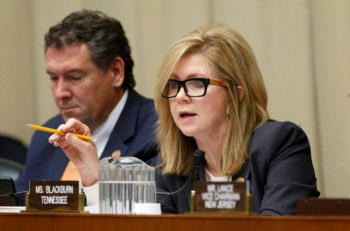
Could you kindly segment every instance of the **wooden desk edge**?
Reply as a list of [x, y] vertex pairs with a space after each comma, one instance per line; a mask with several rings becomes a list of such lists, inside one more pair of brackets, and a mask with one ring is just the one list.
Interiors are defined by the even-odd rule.
[[258, 230], [262, 231], [267, 230], [272, 231], [276, 230], [293, 231], [297, 230], [299, 231], [350, 230], [350, 216], [261, 216], [257, 215], [243, 216], [221, 215], [194, 215], [190, 214], [178, 215], [120, 215], [98, 214], [60, 213], [41, 213], [37, 212], [33, 213], [27, 212], [25, 213], [0, 213], [0, 226], [6, 230], [66, 230], [97, 230], [112, 229], [116, 227], [126, 230], [164, 230], [171, 231], [180, 230], [185, 231], [189, 230], [194, 231], [200, 231], [226, 229], [230, 227], [247, 231], [254, 230]]

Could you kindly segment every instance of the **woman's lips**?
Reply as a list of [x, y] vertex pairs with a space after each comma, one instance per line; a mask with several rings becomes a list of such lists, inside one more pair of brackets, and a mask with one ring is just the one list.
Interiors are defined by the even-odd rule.
[[180, 112], [179, 114], [179, 118], [181, 122], [189, 122], [193, 120], [195, 118], [196, 114], [197, 113], [185, 112]]
[[183, 112], [185, 113], [180, 113], [180, 118], [183, 118], [195, 116], [195, 113], [191, 113]]

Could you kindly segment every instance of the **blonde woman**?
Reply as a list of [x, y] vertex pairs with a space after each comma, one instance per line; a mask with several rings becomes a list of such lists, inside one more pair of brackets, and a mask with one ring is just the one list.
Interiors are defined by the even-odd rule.
[[289, 122], [278, 122], [271, 120], [267, 111], [267, 95], [260, 70], [251, 48], [241, 35], [224, 24], [209, 24], [192, 32], [173, 45], [166, 55], [160, 69], [156, 83], [154, 99], [159, 118], [158, 123], [158, 141], [160, 149], [162, 173], [157, 176], [157, 190], [163, 192], [156, 195], [162, 206], [162, 211], [168, 213], [183, 213], [189, 211], [190, 192], [193, 186], [192, 182], [175, 195], [166, 195], [180, 189], [191, 175], [193, 153], [199, 148], [206, 154], [199, 165], [197, 180], [216, 181], [233, 181], [239, 178], [250, 182], [250, 188], [253, 198], [253, 210], [260, 214], [295, 214], [297, 197], [319, 196], [307, 136], [299, 127]]

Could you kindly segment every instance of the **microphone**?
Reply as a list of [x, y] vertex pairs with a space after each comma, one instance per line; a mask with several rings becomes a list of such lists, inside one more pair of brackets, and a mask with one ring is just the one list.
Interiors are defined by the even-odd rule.
[[188, 184], [191, 180], [196, 169], [198, 169], [203, 159], [205, 154], [206, 153], [199, 149], [197, 149], [193, 155], [192, 162], [192, 166], [190, 174], [183, 186], [175, 191], [171, 192], [156, 192], [157, 195], [165, 195], [170, 196], [175, 195], [183, 190]]
[[16, 196], [14, 197], [19, 196], [20, 196], [25, 194], [29, 192], [27, 191], [21, 191], [19, 192], [13, 192], [1, 193], [0, 196]]
[[0, 206], [13, 206], [17, 205], [17, 197], [16, 199], [17, 194], [15, 192], [15, 185], [13, 179], [10, 177], [0, 177]]

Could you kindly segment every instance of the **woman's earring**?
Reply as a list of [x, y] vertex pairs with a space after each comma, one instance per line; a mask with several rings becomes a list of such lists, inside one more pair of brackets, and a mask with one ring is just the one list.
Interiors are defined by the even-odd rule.
[[230, 115], [231, 107], [229, 105], [226, 110], [226, 114], [229, 115]]

